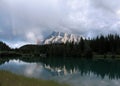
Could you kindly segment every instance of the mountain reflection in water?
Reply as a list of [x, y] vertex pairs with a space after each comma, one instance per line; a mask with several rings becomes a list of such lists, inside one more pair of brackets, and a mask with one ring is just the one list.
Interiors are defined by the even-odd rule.
[[31, 62], [27, 62], [20, 60], [10, 60], [5, 62], [0, 65], [0, 70], [7, 70], [12, 72], [18, 74], [24, 75], [29, 77], [40, 78], [47, 80], [55, 80], [60, 82], [64, 82], [68, 83], [73, 84], [73, 86], [108, 86], [119, 86], [120, 82], [120, 61], [114, 60], [91, 60], [69, 59], [70, 60], [62, 59], [42, 59], [41, 61]]

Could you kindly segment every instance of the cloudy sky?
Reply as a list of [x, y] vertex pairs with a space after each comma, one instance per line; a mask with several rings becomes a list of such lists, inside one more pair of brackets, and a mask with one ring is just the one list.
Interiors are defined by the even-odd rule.
[[36, 43], [37, 40], [42, 40], [53, 31], [60, 31], [69, 33], [78, 34], [82, 35], [86, 37], [90, 36], [91, 37], [101, 34], [116, 33], [120, 34], [120, 0], [0, 0], [0, 40], [1, 40], [7, 43], [11, 46], [14, 47], [22, 45], [28, 43]]

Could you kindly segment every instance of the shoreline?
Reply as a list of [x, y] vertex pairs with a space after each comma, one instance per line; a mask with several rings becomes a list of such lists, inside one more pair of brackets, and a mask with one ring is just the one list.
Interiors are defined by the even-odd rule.
[[1, 70], [0, 71], [0, 86], [69, 86], [65, 84], [61, 84], [54, 81], [44, 80], [32, 78], [29, 78], [21, 75], [17, 75], [7, 71]]

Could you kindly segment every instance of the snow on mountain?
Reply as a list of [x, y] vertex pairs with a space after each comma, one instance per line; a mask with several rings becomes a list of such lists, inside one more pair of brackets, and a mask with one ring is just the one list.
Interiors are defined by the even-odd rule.
[[71, 34], [60, 32], [54, 32], [50, 35], [45, 39], [44, 38], [43, 44], [48, 44], [57, 43], [61, 43], [72, 42], [76, 43], [80, 42], [81, 38], [85, 39], [84, 38], [84, 37], [73, 34]]

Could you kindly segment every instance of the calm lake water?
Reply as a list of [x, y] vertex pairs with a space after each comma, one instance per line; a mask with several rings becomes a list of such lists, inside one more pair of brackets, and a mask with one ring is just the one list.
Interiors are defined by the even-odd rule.
[[120, 86], [120, 61], [106, 60], [91, 60], [69, 59], [44, 59], [42, 60], [38, 60], [33, 62], [31, 61], [14, 60], [10, 60], [3, 62], [1, 62], [0, 66], [0, 70], [6, 70], [17, 74], [24, 75], [28, 77], [32, 77], [40, 79], [50, 80], [54, 80], [60, 82], [64, 82], [69, 84], [73, 86]]

